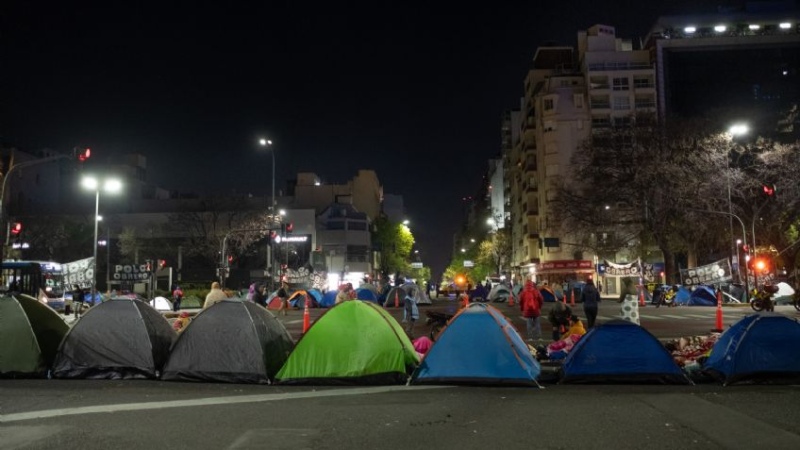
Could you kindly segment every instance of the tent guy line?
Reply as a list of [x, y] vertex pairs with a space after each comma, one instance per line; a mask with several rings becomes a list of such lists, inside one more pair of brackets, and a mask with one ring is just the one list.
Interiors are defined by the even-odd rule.
[[59, 417], [101, 413], [138, 411], [186, 407], [221, 405], [292, 400], [312, 398], [378, 394], [390, 392], [414, 390], [421, 390], [454, 387], [452, 386], [415, 386], [393, 385], [387, 386], [328, 390], [273, 394], [234, 396], [176, 400], [171, 401], [113, 404], [34, 411], [0, 415], [0, 423], [6, 423]]

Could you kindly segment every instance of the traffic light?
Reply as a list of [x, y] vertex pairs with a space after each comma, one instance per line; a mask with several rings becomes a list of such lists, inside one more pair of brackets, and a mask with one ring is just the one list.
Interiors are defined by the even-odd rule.
[[152, 271], [152, 267], [151, 260], [147, 259], [149, 260], [146, 260], [146, 272], [149, 273]]
[[232, 255], [228, 255], [227, 258], [227, 262], [229, 266], [233, 261], [233, 259], [234, 259]]
[[749, 250], [750, 250], [748, 245], [742, 245], [742, 250], [745, 254], [749, 254]]
[[748, 263], [748, 268], [755, 273], [767, 273], [771, 272], [771, 263], [769, 259], [762, 257], [751, 259]]
[[285, 232], [291, 233], [293, 230], [293, 224], [294, 223], [290, 222], [286, 224]]
[[18, 236], [21, 234], [22, 230], [22, 223], [20, 222], [13, 222], [10, 227], [10, 231], [13, 236]]
[[762, 192], [765, 196], [770, 197], [771, 197], [775, 196], [776, 192], [776, 186], [773, 184], [763, 184], [762, 187]]
[[159, 259], [158, 262], [158, 267], [160, 271], [166, 267], [166, 260], [162, 259]]
[[90, 158], [91, 154], [91, 149], [87, 147], [87, 148], [76, 147], [73, 149], [74, 155], [74, 157], [80, 162], [84, 162]]

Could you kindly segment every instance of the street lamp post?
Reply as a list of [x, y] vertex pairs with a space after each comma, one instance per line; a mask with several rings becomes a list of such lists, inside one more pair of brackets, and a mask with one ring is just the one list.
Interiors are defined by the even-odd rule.
[[[735, 245], [735, 241], [733, 229], [733, 221], [731, 187], [731, 177], [730, 156], [731, 148], [726, 155], [727, 171], [727, 192], [729, 205], [730, 235], [731, 243], [732, 247], [731, 258], [736, 254], [738, 264], [738, 251]], [[728, 131], [731, 136], [732, 141], [737, 137], [748, 133], [749, 129], [746, 124], [735, 124], [730, 127]]]
[[[275, 153], [272, 147], [273, 142], [269, 139], [261, 138], [259, 141], [259, 145], [269, 149], [271, 156], [271, 202], [269, 208], [269, 215], [270, 221], [269, 228], [271, 228], [275, 221], [275, 215], [274, 211], [275, 205]], [[267, 259], [269, 267], [270, 285], [271, 291], [274, 287], [274, 278], [275, 264], [272, 243], [271, 241], [267, 247], [269, 254]]]
[[91, 298], [93, 303], [95, 301], [97, 289], [97, 259], [98, 237], [98, 226], [100, 218], [99, 213], [99, 202], [101, 189], [109, 193], [119, 192], [122, 186], [120, 180], [111, 178], [103, 180], [101, 187], [101, 181], [94, 177], [90, 176], [85, 176], [82, 181], [83, 188], [95, 191], [95, 204], [94, 227], [92, 274], [92, 287]]

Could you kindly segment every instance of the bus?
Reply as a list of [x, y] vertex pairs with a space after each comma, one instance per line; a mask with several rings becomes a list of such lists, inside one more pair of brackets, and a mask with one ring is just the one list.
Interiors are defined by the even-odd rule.
[[65, 305], [64, 295], [65, 291], [62, 267], [61, 263], [41, 261], [12, 261], [8, 260], [1, 263], [0, 270], [0, 285], [5, 292], [27, 294], [46, 304], [55, 310], [60, 311], [64, 309]]

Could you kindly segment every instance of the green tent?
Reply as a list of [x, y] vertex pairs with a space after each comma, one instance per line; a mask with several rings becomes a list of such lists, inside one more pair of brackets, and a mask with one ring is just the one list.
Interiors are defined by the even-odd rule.
[[372, 302], [353, 300], [336, 305], [319, 318], [300, 340], [277, 375], [275, 380], [284, 384], [401, 384], [406, 382], [409, 375], [420, 361], [410, 340], [396, 320], [381, 307]]
[[58, 346], [69, 329], [68, 324], [51, 308], [32, 297], [22, 294], [12, 297], [6, 296], [0, 297], [0, 376], [5, 377], [30, 376], [44, 376], [53, 363]]

